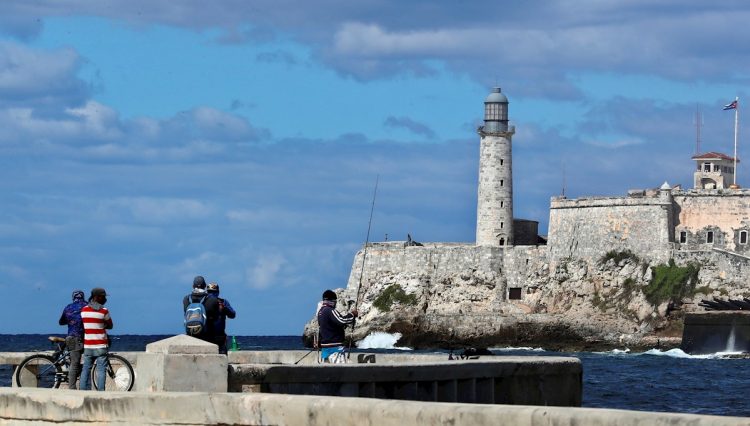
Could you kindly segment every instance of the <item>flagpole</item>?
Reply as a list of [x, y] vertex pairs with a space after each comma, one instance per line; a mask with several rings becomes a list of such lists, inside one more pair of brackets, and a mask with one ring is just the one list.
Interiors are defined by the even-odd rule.
[[734, 180], [734, 184], [736, 187], [737, 167], [737, 154], [738, 132], [738, 115], [739, 107], [738, 96], [735, 99], [735, 112], [734, 135], [734, 171], [733, 176]]

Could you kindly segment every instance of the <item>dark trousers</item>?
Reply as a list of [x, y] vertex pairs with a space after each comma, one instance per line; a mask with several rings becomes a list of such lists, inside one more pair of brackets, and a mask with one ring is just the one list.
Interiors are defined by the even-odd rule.
[[212, 342], [218, 345], [220, 354], [227, 354], [227, 338], [226, 334], [221, 336], [215, 336]]
[[83, 342], [81, 337], [75, 336], [67, 336], [65, 341], [67, 348], [70, 352], [70, 361], [71, 361], [68, 373], [68, 383], [69, 389], [76, 389], [76, 383], [80, 370], [80, 363], [83, 351]]

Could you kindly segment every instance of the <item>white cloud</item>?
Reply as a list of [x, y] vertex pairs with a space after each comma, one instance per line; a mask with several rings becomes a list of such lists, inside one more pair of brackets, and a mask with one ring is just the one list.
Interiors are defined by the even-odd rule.
[[267, 253], [258, 256], [255, 266], [246, 270], [246, 282], [248, 286], [258, 289], [265, 289], [269, 287], [277, 281], [278, 275], [282, 268], [287, 262], [283, 255], [276, 253]]
[[99, 206], [99, 215], [105, 219], [120, 216], [124, 213], [137, 223], [148, 224], [168, 224], [189, 222], [208, 218], [214, 214], [214, 207], [200, 200], [173, 198], [141, 197], [121, 197], [115, 199], [102, 201]]

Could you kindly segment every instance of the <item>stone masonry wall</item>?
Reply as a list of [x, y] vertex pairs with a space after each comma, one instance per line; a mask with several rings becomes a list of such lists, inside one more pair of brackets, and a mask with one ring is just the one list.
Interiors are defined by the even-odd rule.
[[548, 238], [548, 245], [552, 259], [578, 258], [596, 261], [610, 250], [628, 250], [643, 258], [665, 261], [669, 253], [672, 200], [656, 197], [609, 197], [607, 198], [584, 198], [576, 199], [552, 198], [551, 205]]
[[[704, 250], [719, 247], [740, 253], [750, 254], [750, 190], [706, 190], [694, 191], [674, 191], [673, 195], [676, 206], [675, 237], [679, 248], [691, 250]], [[707, 244], [707, 235], [708, 231], [713, 231], [714, 244]], [[746, 242], [741, 245], [740, 236], [741, 230], [748, 233]], [[680, 243], [680, 232], [685, 232], [686, 243]]]
[[374, 285], [399, 284], [407, 293], [423, 291], [422, 287], [424, 283], [436, 283], [439, 278], [461, 281], [463, 276], [467, 285], [475, 276], [482, 280], [499, 281], [503, 267], [503, 248], [459, 243], [426, 243], [422, 246], [405, 246], [404, 242], [372, 243], [368, 246], [364, 271], [361, 266], [365, 251], [360, 250], [355, 257], [345, 293], [346, 297], [355, 300], [362, 272], [362, 288], [360, 292], [364, 295]]

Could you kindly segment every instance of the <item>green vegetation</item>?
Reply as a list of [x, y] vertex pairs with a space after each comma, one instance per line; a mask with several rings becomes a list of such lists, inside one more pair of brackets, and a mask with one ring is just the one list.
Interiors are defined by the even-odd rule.
[[690, 264], [684, 267], [677, 267], [674, 262], [671, 258], [668, 265], [661, 264], [654, 267], [651, 282], [643, 290], [647, 300], [654, 305], [658, 305], [665, 301], [669, 300], [678, 301], [683, 298], [695, 294], [695, 286], [698, 280], [698, 273], [701, 266], [694, 264]]
[[408, 294], [397, 284], [392, 284], [383, 290], [383, 292], [377, 297], [373, 303], [373, 305], [381, 311], [385, 312], [389, 311], [394, 303], [398, 303], [408, 305], [415, 305], [417, 302], [417, 297], [413, 294]]
[[618, 264], [622, 261], [628, 259], [637, 264], [640, 260], [636, 255], [629, 250], [619, 251], [614, 250], [609, 250], [600, 260], [601, 265], [613, 258], [615, 264]]

